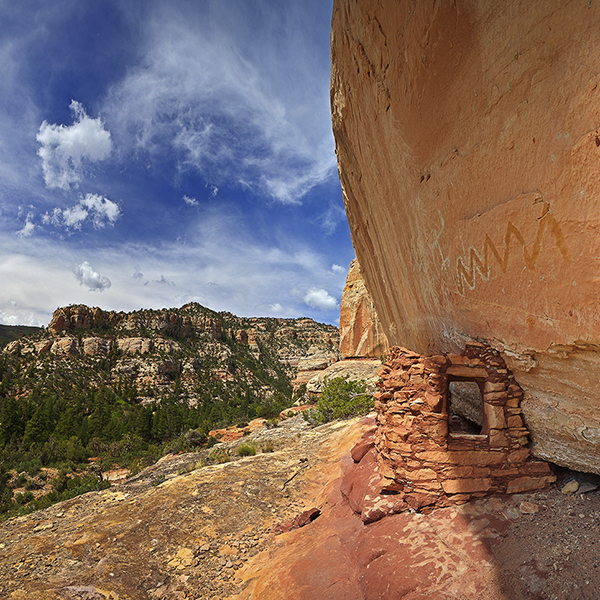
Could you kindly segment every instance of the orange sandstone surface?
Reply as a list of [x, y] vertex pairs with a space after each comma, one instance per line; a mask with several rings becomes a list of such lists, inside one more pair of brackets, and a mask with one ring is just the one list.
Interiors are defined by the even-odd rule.
[[600, 116], [600, 3], [588, 2], [467, 1], [417, 3], [405, 0], [335, 0], [332, 25], [332, 116], [340, 175], [351, 233], [362, 274], [390, 343], [424, 354], [461, 351], [469, 340], [486, 341], [499, 350], [524, 391], [523, 416], [532, 436], [532, 454], [571, 468], [600, 473], [600, 318], [598, 260], [600, 253]]

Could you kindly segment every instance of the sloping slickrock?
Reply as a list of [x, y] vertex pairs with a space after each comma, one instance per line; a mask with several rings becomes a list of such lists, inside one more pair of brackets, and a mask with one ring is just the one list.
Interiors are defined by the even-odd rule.
[[[331, 424], [310, 430], [299, 416], [274, 429], [263, 429], [246, 438], [258, 443], [268, 440], [280, 450], [232, 462], [200, 468], [198, 453], [167, 457], [126, 482], [101, 492], [86, 494], [37, 513], [0, 523], [0, 597], [12, 600], [90, 599], [99, 600], [214, 600], [223, 598], [273, 600], [377, 600], [434, 598], [472, 600], [510, 600], [517, 598], [596, 599], [600, 583], [600, 571], [593, 547], [598, 545], [599, 495], [568, 497], [555, 490], [503, 498], [492, 498], [423, 515], [406, 513], [391, 516], [366, 526], [341, 494], [343, 479], [356, 468], [349, 452], [375, 424], [371, 418]], [[304, 527], [279, 535], [283, 525], [300, 521], [305, 514]], [[540, 507], [538, 513], [524, 514], [520, 508], [525, 499]], [[235, 455], [235, 443], [218, 447]]]
[[468, 339], [486, 340], [504, 353], [507, 364], [528, 395], [522, 409], [532, 436], [534, 455], [568, 466], [600, 473], [600, 325], [598, 297], [598, 259], [600, 252], [600, 122], [597, 109], [600, 94], [600, 2], [531, 2], [524, 0], [429, 2], [406, 0], [335, 0], [332, 25], [332, 116], [340, 175], [353, 243], [366, 284], [391, 345], [402, 345], [420, 353], [457, 352]]
[[389, 345], [380, 321], [377, 315], [371, 298], [363, 281], [358, 261], [354, 259], [351, 263], [342, 295], [340, 305], [340, 353], [344, 358], [353, 357], [377, 357], [386, 356], [389, 350]]

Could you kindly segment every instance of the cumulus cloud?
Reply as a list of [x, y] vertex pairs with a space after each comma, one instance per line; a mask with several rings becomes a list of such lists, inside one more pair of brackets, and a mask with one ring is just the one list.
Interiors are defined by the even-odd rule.
[[108, 225], [114, 225], [121, 214], [120, 206], [115, 202], [107, 198], [97, 194], [88, 194], [81, 198], [78, 203], [71, 207], [63, 209], [55, 208], [51, 213], [47, 213], [42, 216], [42, 222], [45, 224], [51, 224], [57, 226], [64, 226], [71, 229], [80, 229], [85, 221], [89, 218], [97, 230]]
[[336, 299], [329, 294], [325, 289], [312, 288], [304, 295], [304, 302], [312, 308], [323, 310], [332, 310], [338, 306]]
[[36, 137], [41, 146], [38, 150], [38, 154], [41, 158], [45, 184], [49, 188], [70, 189], [71, 185], [76, 185], [81, 181], [83, 170], [83, 161], [95, 162], [106, 159], [110, 153], [112, 148], [111, 133], [106, 130], [100, 118], [92, 119], [86, 113], [83, 106], [73, 99], [70, 105], [74, 121], [72, 125], [52, 124], [43, 121]]
[[102, 292], [106, 289], [111, 287], [111, 282], [109, 278], [100, 274], [93, 269], [89, 262], [85, 261], [83, 263], [74, 268], [74, 273], [75, 277], [80, 284], [80, 285], [88, 287], [89, 291], [98, 291]]
[[22, 238], [31, 236], [36, 226], [35, 225], [32, 220], [34, 216], [32, 212], [28, 212], [24, 226], [21, 230], [17, 231], [17, 235]]
[[335, 264], [333, 264], [331, 268], [332, 272], [337, 273], [343, 273], [347, 270], [345, 269], [341, 265]]

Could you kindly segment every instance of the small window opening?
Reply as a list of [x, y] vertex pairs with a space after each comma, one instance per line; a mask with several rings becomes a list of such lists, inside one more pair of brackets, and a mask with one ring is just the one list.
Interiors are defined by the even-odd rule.
[[449, 433], [454, 434], [459, 434], [480, 435], [482, 431], [484, 414], [483, 407], [483, 400], [480, 388], [476, 381], [451, 381], [449, 384], [449, 406], [448, 410], [449, 424]]

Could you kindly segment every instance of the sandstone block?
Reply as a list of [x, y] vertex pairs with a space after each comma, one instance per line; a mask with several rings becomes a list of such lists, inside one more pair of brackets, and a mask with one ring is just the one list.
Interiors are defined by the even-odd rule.
[[472, 474], [472, 476], [478, 478], [482, 478], [489, 477], [491, 474], [491, 469], [488, 467], [473, 467]]
[[[507, 423], [505, 418], [504, 409], [502, 406], [491, 405], [486, 402], [484, 405], [484, 412], [488, 427], [493, 430], [498, 430], [503, 429], [507, 427]], [[491, 445], [491, 438], [490, 443]]]
[[437, 473], [433, 469], [427, 468], [413, 469], [415, 470], [397, 468], [396, 470], [399, 477], [407, 479], [414, 482], [421, 481], [437, 481]]
[[507, 426], [510, 428], [519, 428], [523, 426], [523, 422], [521, 416], [517, 415], [512, 415], [508, 417], [507, 422]]
[[447, 480], [442, 482], [442, 487], [445, 493], [450, 494], [456, 494], [478, 492], [487, 492], [492, 486], [491, 480], [487, 478], [471, 478], [469, 479], [455, 479]]
[[416, 458], [438, 464], [470, 465], [485, 466], [500, 465], [504, 460], [504, 454], [500, 452], [480, 450], [474, 451], [451, 451], [445, 452], [435, 452], [427, 451], [416, 453]]
[[503, 382], [498, 382], [494, 383], [487, 380], [484, 384], [484, 393], [502, 392], [506, 392], [506, 384]]
[[509, 446], [509, 441], [505, 431], [496, 429], [490, 430], [489, 437], [489, 442], [490, 448], [503, 448]]
[[486, 402], [497, 402], [504, 401], [507, 395], [503, 392], [488, 392], [484, 394], [484, 398]]
[[473, 354], [472, 356], [466, 356], [460, 355], [450, 354], [446, 356], [449, 362], [453, 365], [465, 365], [471, 367], [478, 367], [483, 365], [483, 364], [477, 355]]
[[520, 474], [520, 470], [514, 467], [510, 468], [494, 469], [490, 472], [493, 477], [514, 477]]
[[473, 476], [473, 467], [469, 466], [449, 466], [451, 467], [446, 467], [442, 470], [443, 476], [451, 479], [466, 478]]
[[410, 455], [413, 451], [412, 445], [408, 443], [388, 441], [385, 445], [390, 451], [394, 451], [398, 453], [402, 456], [406, 455]]
[[506, 490], [508, 494], [518, 493], [543, 488], [556, 478], [546, 477], [521, 477], [509, 483]]
[[428, 493], [442, 490], [441, 483], [436, 480], [411, 480], [412, 485], [414, 490], [419, 491], [423, 491]]
[[529, 448], [521, 448], [508, 454], [507, 459], [511, 464], [520, 464], [525, 462], [529, 456], [530, 452]]

